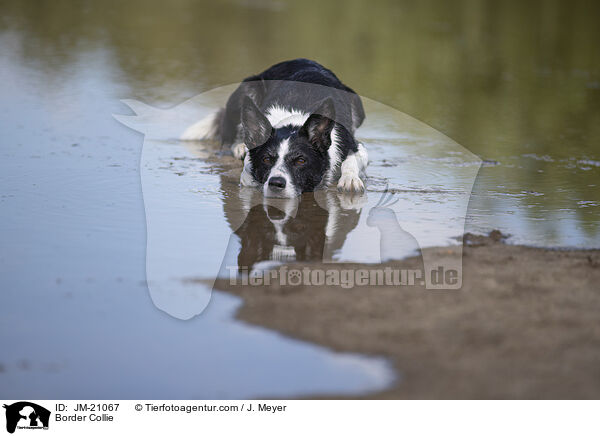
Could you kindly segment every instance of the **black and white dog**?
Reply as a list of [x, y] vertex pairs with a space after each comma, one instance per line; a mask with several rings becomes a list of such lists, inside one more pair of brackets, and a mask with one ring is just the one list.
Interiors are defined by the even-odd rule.
[[276, 64], [260, 74], [246, 78], [229, 98], [224, 108], [188, 128], [181, 138], [187, 140], [214, 139], [231, 148], [233, 155], [245, 161], [240, 181], [243, 186], [261, 187], [265, 196], [288, 198], [329, 186], [336, 181], [339, 190], [350, 192], [364, 192], [364, 172], [368, 163], [368, 156], [365, 147], [355, 139], [354, 134], [365, 118], [364, 110], [360, 98], [353, 90], [341, 83], [334, 73], [313, 61], [305, 59], [297, 59]]

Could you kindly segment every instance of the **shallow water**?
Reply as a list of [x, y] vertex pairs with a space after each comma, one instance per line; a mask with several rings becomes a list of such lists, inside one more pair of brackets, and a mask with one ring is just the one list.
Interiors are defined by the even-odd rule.
[[[561, 2], [534, 4], [433, 4], [382, 3], [378, 6], [355, 3], [322, 6], [343, 13], [338, 29], [326, 19], [328, 11], [279, 1], [206, 3], [180, 0], [166, 9], [158, 2], [113, 3], [108, 7], [74, 2], [3, 2], [0, 6], [1, 216], [2, 256], [0, 391], [12, 397], [157, 397], [222, 398], [362, 392], [384, 388], [393, 378], [385, 360], [339, 354], [233, 321], [238, 300], [198, 283], [228, 273], [227, 267], [258, 266], [293, 260], [376, 262], [415, 253], [417, 248], [454, 244], [463, 231], [484, 232], [497, 228], [510, 235], [509, 242], [554, 247], [600, 247], [600, 84], [595, 5]], [[262, 199], [237, 187], [239, 165], [228, 158], [217, 158], [210, 146], [173, 140], [187, 124], [221, 104], [230, 84], [277, 61], [298, 56], [314, 57], [336, 72], [364, 98], [368, 120], [358, 133], [371, 155], [366, 196], [350, 199], [333, 192], [304, 195], [301, 202], [264, 204]], [[145, 136], [120, 124], [111, 114], [132, 114], [119, 99], [146, 101], [134, 118], [120, 119]], [[377, 207], [386, 189], [393, 194], [393, 218]]]

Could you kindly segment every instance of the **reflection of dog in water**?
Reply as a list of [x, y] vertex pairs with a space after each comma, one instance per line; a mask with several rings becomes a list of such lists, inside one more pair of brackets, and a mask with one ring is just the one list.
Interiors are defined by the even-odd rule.
[[[344, 194], [328, 191], [318, 191], [314, 193], [306, 193], [299, 197], [290, 199], [274, 198], [266, 198], [254, 189], [242, 188], [238, 191], [243, 211], [238, 212], [236, 219], [231, 219], [234, 214], [225, 212], [235, 235], [239, 237], [240, 247], [236, 247], [230, 243], [228, 251], [239, 250], [237, 257], [237, 267], [251, 270], [262, 263], [277, 263], [294, 261], [305, 262], [311, 261], [330, 262], [335, 253], [342, 247], [348, 233], [358, 224], [361, 209], [345, 199]], [[224, 257], [233, 261], [233, 251]]]

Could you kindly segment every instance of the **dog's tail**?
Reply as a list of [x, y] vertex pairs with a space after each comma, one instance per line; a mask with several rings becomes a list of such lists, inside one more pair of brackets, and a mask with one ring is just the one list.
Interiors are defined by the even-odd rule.
[[221, 127], [223, 118], [226, 110], [222, 108], [217, 111], [210, 114], [187, 128], [180, 137], [181, 140], [188, 140], [192, 141], [197, 140], [221, 140]]

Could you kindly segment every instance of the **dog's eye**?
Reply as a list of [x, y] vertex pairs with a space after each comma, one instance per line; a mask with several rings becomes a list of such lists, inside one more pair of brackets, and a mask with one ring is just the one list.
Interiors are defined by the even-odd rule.
[[307, 162], [306, 161], [304, 158], [300, 157], [296, 159], [295, 162], [296, 165], [303, 165]]
[[271, 158], [270, 156], [267, 156], [263, 157], [262, 161], [266, 164], [272, 163], [271, 162]]

